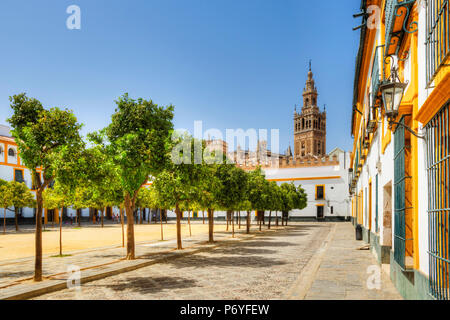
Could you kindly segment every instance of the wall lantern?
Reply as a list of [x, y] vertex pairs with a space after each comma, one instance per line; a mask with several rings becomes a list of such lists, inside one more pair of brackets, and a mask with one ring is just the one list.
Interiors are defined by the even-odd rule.
[[382, 95], [383, 103], [385, 109], [385, 113], [390, 123], [397, 117], [399, 108], [406, 88], [409, 84], [400, 82], [398, 75], [398, 71], [396, 67], [394, 67], [388, 80], [380, 85], [380, 90]]
[[420, 135], [404, 124], [394, 121], [398, 115], [400, 105], [403, 98], [404, 93], [408, 85], [408, 82], [404, 83], [401, 82], [398, 76], [398, 71], [397, 67], [393, 66], [390, 77], [380, 85], [380, 90], [382, 95], [382, 99], [387, 119], [390, 126], [394, 125], [393, 124], [402, 126], [416, 137], [421, 139], [425, 139], [425, 136]]

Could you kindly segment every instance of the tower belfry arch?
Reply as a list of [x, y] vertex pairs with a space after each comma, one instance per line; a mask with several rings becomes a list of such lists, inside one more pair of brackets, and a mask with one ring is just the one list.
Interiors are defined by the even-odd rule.
[[309, 62], [309, 71], [302, 95], [303, 99], [303, 105], [299, 114], [296, 109], [294, 112], [294, 158], [296, 159], [311, 156], [320, 158], [326, 156], [326, 111], [321, 112], [318, 106], [318, 92], [316, 87], [312, 70], [312, 59]]

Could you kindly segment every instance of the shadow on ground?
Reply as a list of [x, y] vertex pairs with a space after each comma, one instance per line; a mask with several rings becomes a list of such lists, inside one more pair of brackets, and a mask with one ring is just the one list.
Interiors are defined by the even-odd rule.
[[[175, 289], [180, 289], [191, 288], [197, 286], [197, 282], [193, 280], [179, 277], [154, 277], [156, 278], [148, 277], [132, 277], [125, 280], [120, 280], [118, 284], [106, 285], [99, 286], [106, 288], [111, 289], [115, 291], [123, 291], [129, 289], [135, 292], [146, 294], [147, 293], [155, 293], [160, 292], [166, 289], [172, 290]], [[89, 284], [84, 285], [89, 287]], [[99, 287], [98, 284], [94, 286]]]

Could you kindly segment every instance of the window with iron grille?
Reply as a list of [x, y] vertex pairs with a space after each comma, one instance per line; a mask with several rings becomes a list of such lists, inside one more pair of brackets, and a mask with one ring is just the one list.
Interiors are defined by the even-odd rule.
[[14, 179], [16, 182], [20, 182], [20, 183], [24, 182], [23, 171], [21, 170], [15, 169], [14, 172]]
[[323, 200], [324, 198], [324, 186], [316, 186], [316, 200]]
[[375, 178], [375, 214], [375, 233], [378, 233], [379, 231], [378, 221], [379, 217], [378, 210], [378, 173]]
[[[409, 145], [406, 144], [405, 134], [405, 130], [404, 126], [400, 125], [396, 128], [394, 135], [394, 196], [395, 202], [394, 209], [394, 259], [404, 271], [408, 267], [410, 267], [410, 262], [412, 255], [411, 250], [406, 250], [411, 247], [412, 238], [410, 236], [410, 224], [406, 224], [408, 219], [412, 218], [407, 214], [410, 214], [410, 208], [406, 197], [407, 191], [407, 180], [412, 178], [407, 173], [406, 167], [407, 155]], [[403, 116], [400, 121], [401, 124], [405, 124], [405, 119]], [[408, 255], [408, 265], [406, 262], [406, 258]], [[407, 225], [409, 229], [407, 231]]]
[[370, 102], [372, 107], [374, 105], [375, 99], [378, 93], [378, 91], [380, 83], [380, 78], [381, 74], [380, 72], [379, 61], [378, 50], [376, 50], [373, 62], [372, 71], [372, 96], [373, 100], [371, 101]]
[[450, 141], [449, 137], [450, 119], [449, 102], [448, 102], [425, 127], [426, 131], [427, 145], [427, 175], [429, 190], [428, 202], [429, 270], [429, 287], [430, 295], [436, 299], [445, 300], [450, 300], [450, 279], [449, 275], [450, 269], [449, 253], [450, 249], [449, 243], [450, 210]]
[[427, 83], [429, 87], [437, 73], [445, 64], [445, 62], [449, 55], [450, 49], [450, 24], [449, 20], [450, 16], [449, 0], [427, 0], [426, 31], [426, 55]]

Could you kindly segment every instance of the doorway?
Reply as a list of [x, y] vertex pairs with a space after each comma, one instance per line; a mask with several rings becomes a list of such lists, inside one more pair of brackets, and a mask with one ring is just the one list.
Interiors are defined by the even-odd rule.
[[383, 220], [382, 245], [392, 247], [392, 183], [390, 182], [384, 186], [383, 191]]
[[324, 206], [317, 206], [317, 220], [323, 220], [324, 218]]

